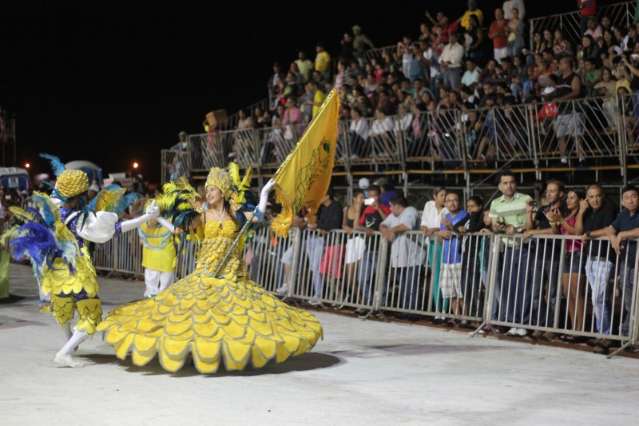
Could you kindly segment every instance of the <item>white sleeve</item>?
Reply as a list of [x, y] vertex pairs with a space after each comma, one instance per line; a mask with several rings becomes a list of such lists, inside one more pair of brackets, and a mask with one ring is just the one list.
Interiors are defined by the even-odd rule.
[[116, 231], [116, 225], [118, 221], [118, 215], [115, 213], [102, 211], [95, 213], [89, 213], [78, 221], [76, 225], [76, 233], [82, 238], [89, 241], [97, 243], [104, 243], [112, 239]]
[[407, 207], [404, 211], [400, 217], [400, 223], [405, 226], [410, 230], [413, 230], [417, 219], [417, 210], [411, 207]]
[[171, 222], [162, 217], [158, 217], [157, 220], [162, 226], [166, 228], [172, 233], [176, 232], [175, 231], [175, 228]]
[[424, 207], [423, 211], [422, 212], [421, 222], [421, 226], [425, 227], [429, 227], [429, 217], [428, 217], [430, 213], [430, 202], [427, 202]]

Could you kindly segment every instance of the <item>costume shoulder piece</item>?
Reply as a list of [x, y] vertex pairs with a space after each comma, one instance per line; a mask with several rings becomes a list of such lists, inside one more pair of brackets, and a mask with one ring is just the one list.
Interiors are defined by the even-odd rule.
[[80, 254], [80, 248], [74, 235], [61, 220], [60, 212], [57, 206], [48, 195], [42, 193], [34, 192], [31, 199], [32, 205], [27, 210], [17, 207], [10, 207], [11, 212], [19, 223], [11, 228], [2, 236], [3, 242], [7, 241], [13, 258], [18, 260], [27, 259], [31, 262], [36, 276], [40, 279], [44, 266], [52, 267], [54, 259], [61, 258], [71, 271], [75, 271], [76, 259]]

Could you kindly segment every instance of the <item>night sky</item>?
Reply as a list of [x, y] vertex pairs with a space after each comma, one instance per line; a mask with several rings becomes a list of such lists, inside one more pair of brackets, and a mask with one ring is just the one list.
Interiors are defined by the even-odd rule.
[[[164, 5], [148, 2], [144, 10], [135, 2], [86, 2], [73, 6], [61, 6], [48, 2], [20, 2], [19, 6], [4, 3], [0, 15], [0, 43], [2, 54], [0, 69], [0, 103], [17, 117], [18, 163], [33, 162], [34, 172], [48, 171], [48, 165], [36, 159], [38, 151], [56, 153], [66, 161], [85, 159], [96, 162], [108, 172], [125, 171], [134, 159], [139, 161], [146, 178], [159, 179], [160, 150], [176, 143], [178, 131], [201, 132], [204, 114], [212, 109], [225, 108], [230, 112], [266, 97], [266, 84], [274, 60], [287, 65], [301, 48], [313, 59], [315, 42], [324, 41], [329, 51], [336, 51], [342, 34], [358, 23], [378, 46], [393, 44], [405, 34], [415, 36], [427, 6], [432, 14], [441, 9], [454, 17], [462, 14], [467, 1], [394, 1], [384, 8], [381, 2], [233, 2], [229, 5], [212, 7], [219, 2], [169, 2]], [[551, 3], [527, 0], [528, 16], [572, 10], [576, 2], [565, 0]], [[496, 1], [480, 0], [480, 4], [491, 20]]]

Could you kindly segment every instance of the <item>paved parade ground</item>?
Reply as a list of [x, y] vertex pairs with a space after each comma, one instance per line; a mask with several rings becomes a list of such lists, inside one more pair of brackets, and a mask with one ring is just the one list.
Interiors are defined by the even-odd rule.
[[[370, 321], [327, 313], [317, 313], [326, 334], [312, 352], [280, 365], [272, 365], [262, 370], [202, 376], [191, 366], [174, 375], [165, 373], [156, 362], [143, 369], [115, 360], [112, 349], [97, 336], [83, 345], [77, 355], [90, 363], [79, 369], [56, 368], [51, 360], [63, 342], [63, 334], [50, 316], [38, 312], [35, 282], [28, 267], [13, 265], [11, 279], [12, 303], [0, 303], [0, 408], [3, 425], [246, 425], [398, 425], [634, 425], [639, 424], [639, 360], [621, 357], [610, 359], [591, 353], [481, 337], [471, 338], [465, 333], [416, 325]], [[101, 278], [102, 296], [107, 311], [118, 304], [142, 297], [143, 282]]]

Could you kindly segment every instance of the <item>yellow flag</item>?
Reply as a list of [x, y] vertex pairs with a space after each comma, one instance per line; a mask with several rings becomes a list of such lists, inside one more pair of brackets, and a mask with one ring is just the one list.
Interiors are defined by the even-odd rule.
[[318, 114], [312, 121], [295, 147], [276, 172], [274, 177], [276, 184], [275, 188], [277, 202], [282, 205], [282, 211], [272, 222], [271, 227], [278, 236], [286, 237], [293, 220], [293, 215], [303, 207], [316, 211], [319, 206], [329, 187], [334, 163], [338, 131], [340, 102], [338, 93], [333, 89], [324, 102]]

